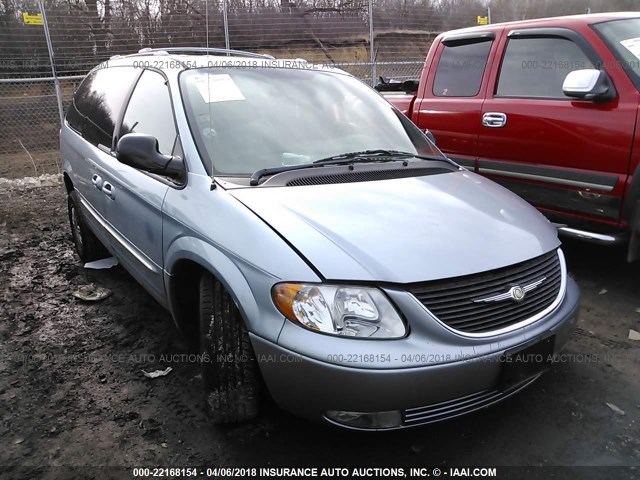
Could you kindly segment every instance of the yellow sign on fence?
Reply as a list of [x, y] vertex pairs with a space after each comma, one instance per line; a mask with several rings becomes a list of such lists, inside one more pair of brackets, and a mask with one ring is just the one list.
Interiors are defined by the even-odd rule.
[[27, 13], [23, 13], [22, 15], [23, 19], [23, 23], [26, 25], [43, 25], [43, 18], [41, 13], [31, 14]]
[[489, 23], [488, 20], [488, 16], [477, 16], [477, 24], [482, 25], [486, 25]]

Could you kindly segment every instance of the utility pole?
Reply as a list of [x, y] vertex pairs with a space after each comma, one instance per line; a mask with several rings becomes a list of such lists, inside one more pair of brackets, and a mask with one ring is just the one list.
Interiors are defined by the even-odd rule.
[[376, 67], [375, 62], [376, 58], [374, 44], [374, 39], [373, 16], [373, 0], [369, 0], [369, 10], [368, 14], [369, 18], [369, 24], [370, 46], [370, 51], [371, 73], [371, 86], [375, 86], [377, 73], [376, 72]]
[[54, 83], [61, 127], [63, 123], [63, 111], [61, 93], [60, 83], [56, 73], [54, 59], [54, 54], [49, 29], [45, 8], [44, 0], [38, 0], [38, 4], [42, 15], [43, 25], [48, 51]]
[[229, 30], [228, 28], [228, 0], [224, 0], [223, 5], [223, 19], [224, 27], [225, 43], [225, 47], [228, 51], [230, 48]]

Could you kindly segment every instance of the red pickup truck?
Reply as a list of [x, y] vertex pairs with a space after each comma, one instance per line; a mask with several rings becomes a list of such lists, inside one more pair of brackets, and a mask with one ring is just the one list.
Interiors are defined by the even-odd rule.
[[458, 163], [505, 186], [539, 208], [564, 234], [609, 244], [629, 241], [629, 261], [640, 255], [640, 12], [569, 16], [482, 26], [447, 32], [436, 38], [427, 56], [419, 82], [381, 83], [376, 88], [420, 127], [433, 133], [441, 150]]

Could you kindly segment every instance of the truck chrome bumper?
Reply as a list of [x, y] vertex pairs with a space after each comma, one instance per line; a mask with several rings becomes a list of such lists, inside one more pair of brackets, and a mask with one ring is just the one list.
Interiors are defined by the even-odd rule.
[[557, 228], [559, 233], [564, 236], [581, 239], [600, 244], [614, 245], [624, 243], [628, 239], [626, 235], [622, 233], [618, 235], [606, 234], [599, 233], [576, 229], [562, 225], [554, 224]]

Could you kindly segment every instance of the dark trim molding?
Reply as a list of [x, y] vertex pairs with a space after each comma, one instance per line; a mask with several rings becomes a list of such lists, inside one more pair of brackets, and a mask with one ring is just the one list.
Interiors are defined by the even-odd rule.
[[507, 188], [535, 206], [542, 208], [547, 208], [585, 214], [609, 220], [618, 221], [621, 208], [621, 199], [616, 196], [593, 193], [587, 196], [583, 193], [574, 189], [558, 188], [551, 186], [496, 178], [492, 179]]
[[500, 161], [484, 160], [479, 160], [478, 165], [478, 169], [479, 173], [487, 175], [496, 175], [521, 179], [526, 180], [531, 180], [572, 187], [582, 188], [607, 192], [613, 191], [617, 184], [619, 178], [615, 175], [611, 175], [602, 173], [586, 172], [579, 172], [559, 167], [553, 167], [504, 162]]
[[467, 158], [461, 157], [457, 157], [448, 155], [448, 158], [455, 162], [456, 163], [466, 168], [471, 169], [475, 172], [475, 160]]
[[455, 33], [447, 35], [442, 39], [441, 43], [448, 47], [452, 47], [462, 45], [484, 42], [485, 41], [491, 41], [495, 39], [495, 32], [491, 31], [478, 31], [480, 32], [459, 33]]

